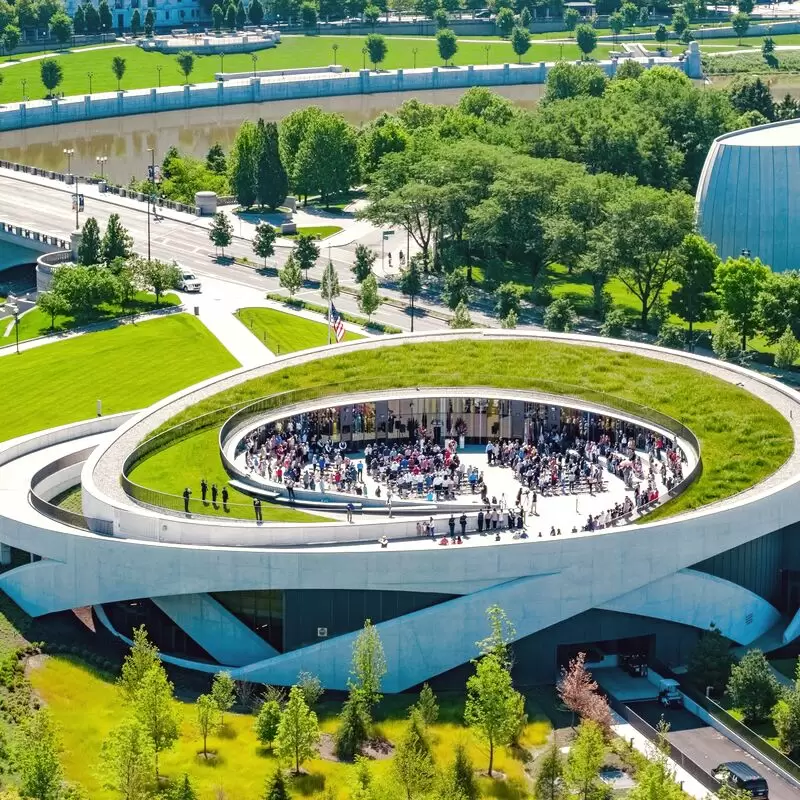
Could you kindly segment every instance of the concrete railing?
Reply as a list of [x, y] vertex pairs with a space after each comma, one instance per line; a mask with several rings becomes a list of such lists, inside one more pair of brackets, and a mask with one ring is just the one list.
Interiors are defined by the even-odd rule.
[[64, 250], [70, 248], [70, 243], [64, 239], [3, 221], [0, 221], [0, 239], [5, 238], [11, 238], [21, 240], [20, 243], [40, 252], [44, 251], [49, 256], [53, 250]]
[[49, 290], [52, 283], [53, 275], [56, 267], [73, 261], [73, 254], [71, 250], [62, 250], [44, 254], [37, 259], [36, 272], [36, 287], [38, 292], [44, 292]]

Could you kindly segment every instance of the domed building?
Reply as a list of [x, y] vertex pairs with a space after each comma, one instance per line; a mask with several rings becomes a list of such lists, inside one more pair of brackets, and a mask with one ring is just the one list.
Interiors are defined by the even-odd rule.
[[747, 251], [777, 271], [800, 268], [800, 123], [800, 119], [760, 126], [724, 135], [714, 141], [703, 168], [697, 192], [698, 225], [702, 234], [717, 247], [719, 255], [724, 259]]

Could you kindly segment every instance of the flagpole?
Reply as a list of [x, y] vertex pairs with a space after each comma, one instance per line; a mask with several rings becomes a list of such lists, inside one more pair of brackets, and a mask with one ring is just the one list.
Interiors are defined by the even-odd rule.
[[328, 272], [331, 263], [329, 259], [329, 263], [326, 267], [326, 272], [329, 278], [328, 295], [327, 302], [328, 300], [328, 321], [327, 342], [329, 346], [331, 343], [331, 336], [332, 314], [331, 282], [330, 278], [330, 274]]

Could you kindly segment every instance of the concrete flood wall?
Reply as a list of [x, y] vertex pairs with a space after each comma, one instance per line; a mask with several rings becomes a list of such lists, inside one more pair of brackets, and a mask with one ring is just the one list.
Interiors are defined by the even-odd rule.
[[[541, 62], [537, 64], [513, 64], [406, 70], [401, 69], [375, 73], [369, 70], [354, 72], [287, 76], [269, 79], [253, 78], [242, 80], [88, 95], [0, 106], [0, 132], [62, 123], [87, 121], [104, 118], [213, 106], [363, 94], [512, 85], [543, 84], [553, 64]], [[677, 68], [694, 78], [701, 77], [700, 54], [695, 42], [686, 58], [650, 59], [645, 66], [666, 65]], [[617, 68], [617, 60], [598, 62], [609, 76], [613, 76]]]

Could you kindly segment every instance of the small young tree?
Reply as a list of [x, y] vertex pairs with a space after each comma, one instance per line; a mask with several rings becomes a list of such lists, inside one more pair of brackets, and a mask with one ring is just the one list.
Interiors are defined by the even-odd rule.
[[624, 19], [621, 13], [617, 11], [609, 15], [608, 24], [614, 35], [615, 44], [619, 35], [619, 33], [624, 29]]
[[308, 280], [308, 270], [314, 267], [320, 254], [320, 249], [313, 237], [307, 234], [300, 234], [296, 240], [294, 254], [300, 269], [305, 270], [306, 280]]
[[133, 630], [133, 643], [129, 652], [123, 662], [117, 684], [126, 702], [133, 702], [145, 675], [152, 668], [160, 665], [159, 652], [155, 645], [149, 640], [147, 630], [143, 624]]
[[98, 223], [94, 217], [89, 217], [83, 226], [81, 239], [78, 249], [78, 263], [85, 266], [89, 266], [100, 263], [102, 256], [102, 249], [100, 233]]
[[254, 254], [263, 259], [264, 268], [266, 268], [266, 259], [274, 255], [274, 244], [277, 237], [277, 233], [274, 227], [268, 223], [260, 223], [256, 225], [255, 234], [253, 241], [253, 250]]
[[424, 733], [424, 725], [415, 714], [412, 714], [408, 727], [395, 752], [392, 764], [393, 774], [404, 791], [407, 800], [411, 800], [414, 796], [427, 791], [431, 788], [435, 777], [435, 769], [430, 745]]
[[295, 774], [299, 774], [301, 764], [306, 760], [312, 757], [317, 753], [319, 744], [319, 728], [316, 714], [307, 707], [302, 690], [297, 686], [293, 686], [290, 691], [289, 698], [281, 717], [276, 738], [276, 750], [281, 761], [293, 763]]
[[387, 42], [384, 36], [373, 33], [366, 36], [365, 45], [369, 59], [373, 65], [373, 67], [377, 72], [378, 65], [384, 61], [388, 50]]
[[21, 37], [21, 30], [15, 25], [9, 24], [3, 29], [2, 40], [5, 49], [8, 54], [14, 51], [19, 44]]
[[362, 693], [355, 689], [350, 692], [348, 699], [343, 704], [335, 737], [335, 745], [337, 757], [342, 760], [350, 761], [360, 753], [362, 747], [368, 738], [371, 725], [371, 718]]
[[491, 778], [493, 773], [494, 753], [496, 747], [509, 744], [519, 727], [519, 721], [524, 712], [524, 698], [513, 688], [510, 672], [496, 655], [490, 654], [479, 659], [476, 664], [476, 673], [468, 679], [465, 712], [466, 723], [475, 729], [479, 736], [487, 742], [489, 747], [488, 773]]
[[52, 291], [48, 291], [39, 294], [37, 300], [37, 305], [42, 312], [50, 317], [50, 330], [55, 330], [55, 319], [57, 316], [64, 315], [69, 312], [69, 305], [63, 296], [56, 292]]
[[320, 700], [324, 693], [324, 689], [318, 676], [306, 671], [301, 671], [298, 675], [297, 680], [297, 684], [301, 689], [308, 707], [313, 709]]
[[352, 650], [352, 663], [349, 684], [350, 688], [361, 692], [367, 708], [371, 712], [372, 708], [381, 700], [382, 696], [380, 692], [382, 678], [386, 674], [387, 666], [380, 635], [369, 619], [366, 619], [362, 630], [354, 642]]
[[276, 700], [272, 699], [263, 702], [256, 718], [255, 727], [256, 736], [261, 744], [271, 749], [276, 738], [281, 717], [281, 708], [279, 704]]
[[448, 781], [451, 791], [451, 796], [460, 800], [477, 800], [480, 796], [480, 790], [476, 780], [474, 766], [463, 743], [456, 743], [454, 760], [449, 770]]
[[726, 361], [735, 361], [740, 357], [743, 352], [740, 345], [740, 339], [736, 324], [730, 315], [722, 312], [717, 319], [717, 323], [712, 334], [712, 349], [715, 355], [719, 358]]
[[225, 248], [231, 244], [233, 237], [233, 228], [232, 224], [225, 213], [220, 211], [215, 214], [209, 232], [209, 237], [217, 250], [221, 249], [223, 259], [225, 256]]
[[[189, 779], [188, 774], [184, 773], [183, 780], [173, 783], [163, 800], [198, 800], [198, 797]], [[151, 796], [147, 794], [147, 799]]]
[[605, 752], [605, 744], [602, 730], [598, 724], [591, 720], [583, 720], [580, 725], [575, 738], [570, 748], [564, 771], [564, 776], [567, 784], [574, 794], [580, 800], [591, 800], [596, 797], [600, 786], [599, 771], [603, 763]]
[[112, 732], [102, 745], [101, 762], [105, 787], [117, 792], [126, 800], [144, 800], [150, 796], [150, 792], [154, 767], [154, 753], [152, 743], [140, 722], [135, 719], [128, 719]]
[[772, 721], [778, 736], [779, 749], [785, 754], [790, 755], [800, 751], [800, 691], [796, 685], [784, 693], [773, 709], [771, 715]]
[[401, 272], [399, 283], [401, 291], [405, 296], [410, 297], [411, 303], [410, 315], [411, 319], [411, 332], [414, 333], [414, 308], [415, 298], [420, 294], [422, 287], [421, 272], [419, 266], [420, 259], [416, 256], [409, 259], [408, 267]]
[[551, 302], [546, 308], [543, 321], [546, 329], [553, 331], [570, 331], [574, 327], [576, 316], [572, 305], [567, 297], [558, 297]]
[[432, 725], [437, 721], [439, 714], [439, 707], [435, 694], [427, 682], [423, 686], [420, 692], [419, 699], [413, 707], [418, 713], [423, 722], [428, 726]]
[[791, 368], [800, 356], [800, 344], [793, 334], [791, 327], [787, 325], [786, 329], [778, 341], [775, 354], [774, 361], [775, 366], [780, 369], [786, 369]]
[[564, 21], [567, 31], [574, 32], [580, 20], [580, 13], [574, 8], [568, 8], [564, 13]]
[[670, 752], [668, 738], [669, 724], [662, 718], [657, 728], [658, 733], [654, 747], [650, 748], [647, 761], [643, 769], [637, 771], [637, 784], [631, 791], [628, 796], [631, 800], [651, 800], [656, 797], [660, 800], [682, 800], [685, 796], [675, 778], [675, 771], [670, 767], [669, 756]]
[[185, 83], [188, 83], [188, 79], [193, 70], [195, 57], [191, 51], [183, 50], [177, 54], [176, 59], [178, 65], [185, 78]]
[[320, 286], [320, 293], [323, 299], [332, 301], [339, 296], [341, 292], [338, 275], [332, 261], [328, 261], [323, 273]]
[[451, 310], [455, 310], [461, 303], [468, 304], [472, 296], [472, 292], [468, 277], [465, 270], [461, 269], [454, 269], [445, 279], [442, 296], [446, 304]]
[[374, 274], [370, 274], [362, 283], [358, 295], [358, 305], [361, 312], [367, 315], [368, 319], [371, 319], [371, 315], [378, 309], [381, 304], [381, 300], [379, 294], [377, 280]]
[[499, 318], [504, 318], [512, 311], [518, 315], [520, 311], [521, 297], [521, 291], [518, 285], [512, 282], [506, 282], [497, 287], [495, 294], [496, 298], [495, 310]]
[[657, 42], [663, 45], [668, 40], [669, 34], [668, 30], [664, 24], [659, 24], [657, 27], [654, 35]]
[[173, 698], [173, 685], [168, 679], [164, 668], [160, 664], [149, 669], [142, 679], [134, 699], [135, 716], [144, 728], [152, 743], [155, 755], [154, 759], [156, 779], [158, 779], [158, 759], [161, 752], [171, 748], [179, 737], [178, 721]]
[[114, 56], [111, 63], [112, 71], [118, 83], [118, 92], [121, 87], [121, 81], [123, 78], [126, 71], [126, 59], [119, 56]]
[[462, 301], [458, 305], [454, 311], [453, 315], [449, 322], [449, 327], [452, 329], [466, 329], [474, 327], [467, 305]]
[[148, 37], [152, 36], [154, 30], [155, 24], [155, 16], [152, 8], [148, 8], [145, 17], [144, 25], [145, 35]]
[[504, 38], [509, 36], [515, 24], [514, 12], [509, 8], [505, 7], [498, 11], [495, 19], [495, 23], [499, 33]]
[[436, 40], [438, 52], [440, 57], [446, 65], [451, 62], [458, 50], [458, 44], [457, 37], [454, 31], [448, 28], [442, 28], [436, 32]]
[[562, 800], [566, 795], [566, 788], [563, 781], [564, 766], [562, 757], [554, 737], [552, 743], [540, 765], [535, 784], [535, 795], [538, 800]]
[[132, 14], [131, 21], [131, 34], [136, 38], [141, 30], [142, 24], [141, 15], [139, 9], [135, 8]]
[[525, 28], [517, 25], [513, 30], [511, 36], [511, 42], [514, 53], [518, 55], [518, 63], [521, 63], [521, 58], [529, 51], [531, 44], [529, 31]]
[[216, 706], [220, 713], [220, 724], [224, 724], [224, 713], [232, 708], [236, 699], [236, 694], [235, 683], [228, 671], [222, 671], [215, 674], [212, 684], [211, 692], [211, 696]]
[[354, 275], [356, 282], [360, 284], [372, 271], [373, 266], [378, 254], [375, 251], [363, 244], [357, 244], [355, 251], [355, 258], [351, 270]]
[[266, 788], [264, 796], [264, 800], [289, 800], [290, 796], [281, 770], [277, 769], [272, 776], [267, 779]]
[[585, 59], [595, 50], [597, 43], [597, 32], [591, 25], [585, 24], [581, 24], [575, 29], [576, 42]]
[[56, 12], [51, 19], [49, 25], [51, 34], [58, 42], [62, 46], [69, 41], [73, 33], [73, 24], [69, 17], [63, 12]]
[[208, 736], [221, 724], [221, 717], [219, 708], [213, 696], [209, 694], [203, 694], [198, 697], [195, 705], [196, 715], [196, 719], [198, 730], [203, 740], [203, 747], [202, 754], [204, 758], [208, 759], [207, 740]]
[[303, 276], [302, 271], [295, 257], [294, 253], [290, 253], [283, 267], [279, 269], [278, 274], [280, 286], [288, 290], [292, 297], [303, 285]]
[[561, 670], [561, 676], [557, 685], [557, 689], [559, 696], [566, 707], [583, 719], [593, 720], [605, 730], [610, 730], [611, 724], [611, 715], [607, 700], [600, 694], [598, 685], [591, 675], [585, 668], [585, 653], [579, 653], [576, 657], [570, 661], [568, 667]]
[[688, 675], [698, 688], [705, 690], [707, 686], [720, 693], [723, 691], [728, 681], [733, 663], [729, 643], [718, 628], [712, 623], [709, 629], [701, 634], [690, 655], [688, 663]]
[[767, 719], [780, 694], [780, 687], [768, 661], [760, 650], [754, 649], [748, 651], [738, 664], [733, 664], [727, 686], [727, 691], [735, 706], [743, 712], [746, 722], [760, 723]]
[[137, 272], [141, 277], [143, 284], [155, 294], [157, 306], [159, 304], [162, 296], [166, 291], [177, 288], [181, 280], [181, 272], [175, 263], [169, 263], [158, 260], [138, 260]]
[[63, 775], [58, 755], [60, 747], [56, 730], [49, 711], [43, 707], [24, 719], [20, 728], [16, 751], [16, 771], [18, 772], [20, 793], [23, 797], [38, 800], [58, 800], [61, 796]]
[[750, 18], [748, 14], [744, 12], [739, 12], [731, 16], [731, 25], [738, 38], [738, 44], [741, 45], [741, 40], [743, 36], [745, 36], [750, 25]]
[[113, 212], [109, 218], [104, 236], [101, 245], [102, 262], [110, 264], [116, 259], [127, 259], [131, 257], [133, 250], [133, 240], [126, 228], [122, 224], [119, 214]]

